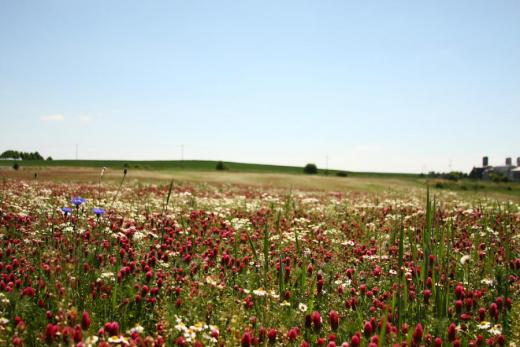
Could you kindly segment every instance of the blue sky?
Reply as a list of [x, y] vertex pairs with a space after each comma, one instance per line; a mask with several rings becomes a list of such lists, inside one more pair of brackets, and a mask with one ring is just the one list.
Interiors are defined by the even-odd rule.
[[311, 161], [324, 168], [328, 156], [329, 167], [352, 170], [408, 172], [466, 170], [480, 163], [482, 155], [488, 155], [492, 164], [502, 164], [506, 156], [520, 157], [520, 1], [266, 1], [42, 1], [0, 0], [0, 149], [36, 150], [56, 158], [74, 158], [77, 143], [81, 159], [180, 159], [180, 144], [184, 145], [184, 158], [301, 165]]

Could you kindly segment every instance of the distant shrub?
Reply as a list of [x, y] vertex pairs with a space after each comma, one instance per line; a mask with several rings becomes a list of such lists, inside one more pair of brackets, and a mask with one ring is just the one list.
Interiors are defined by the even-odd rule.
[[476, 190], [481, 190], [485, 188], [484, 185], [478, 184], [474, 184], [472, 187], [473, 190], [478, 191]]
[[336, 171], [336, 176], [341, 177], [347, 177], [348, 175], [349, 174], [345, 171], [338, 171], [337, 173]]
[[14, 170], [18, 170], [20, 167], [21, 166], [17, 163], [15, 163], [14, 162], [13, 167]]
[[215, 168], [218, 171], [222, 171], [227, 170], [227, 168], [222, 161], [218, 161]]
[[48, 161], [52, 161], [54, 159], [50, 156], [49, 156], [45, 159]]
[[455, 172], [451, 172], [444, 174], [443, 177], [444, 178], [448, 180], [454, 181], [458, 181], [459, 177], [459, 175]]
[[318, 173], [318, 169], [316, 165], [312, 163], [309, 163], [304, 167], [303, 172], [306, 174], [316, 174]]
[[443, 183], [439, 182], [438, 181], [435, 185], [435, 188], [442, 189], [445, 187]]
[[509, 182], [509, 178], [505, 175], [499, 172], [494, 172], [490, 173], [490, 179], [494, 182], [498, 183], [501, 182]]

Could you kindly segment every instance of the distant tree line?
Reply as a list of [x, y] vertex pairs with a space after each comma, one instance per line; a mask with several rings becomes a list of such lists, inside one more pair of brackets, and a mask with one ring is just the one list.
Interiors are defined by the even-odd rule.
[[427, 174], [421, 174], [422, 177], [437, 178], [449, 180], [453, 181], [457, 181], [460, 179], [468, 178], [468, 174], [461, 172], [457, 171], [445, 172], [446, 173], [431, 171]]
[[[455, 171], [444, 173], [432, 171], [427, 174], [421, 174], [421, 177], [436, 178], [444, 179], [452, 181], [456, 181], [467, 178], [474, 179], [481, 179], [481, 177], [477, 177], [473, 174], [469, 174], [457, 171]], [[509, 182], [509, 178], [501, 172], [491, 172], [489, 175], [489, 179], [494, 182]]]
[[[44, 160], [44, 158], [38, 151], [34, 152], [24, 152], [13, 150], [7, 150], [0, 154], [0, 159], [7, 159], [28, 160]], [[52, 157], [48, 157], [47, 160], [52, 160]]]

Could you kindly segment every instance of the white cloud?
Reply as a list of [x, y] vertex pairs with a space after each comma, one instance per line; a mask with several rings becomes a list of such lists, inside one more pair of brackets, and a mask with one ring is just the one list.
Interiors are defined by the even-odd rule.
[[79, 119], [80, 122], [84, 123], [88, 123], [93, 121], [93, 118], [89, 116], [80, 116]]
[[66, 118], [61, 114], [53, 114], [51, 115], [42, 116], [41, 119], [41, 120], [46, 122], [51, 121], [62, 121]]

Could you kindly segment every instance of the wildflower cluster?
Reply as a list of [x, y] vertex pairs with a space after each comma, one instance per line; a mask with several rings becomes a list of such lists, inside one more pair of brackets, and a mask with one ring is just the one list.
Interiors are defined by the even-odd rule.
[[86, 346], [414, 346], [503, 346], [515, 343], [520, 290], [520, 207], [513, 203], [501, 205], [491, 201], [471, 202], [444, 195], [442, 207], [420, 194], [401, 195], [282, 191], [240, 186], [185, 185], [112, 187], [99, 185], [12, 181], [6, 182], [0, 196], [0, 345], [27, 346], [41, 345]]

